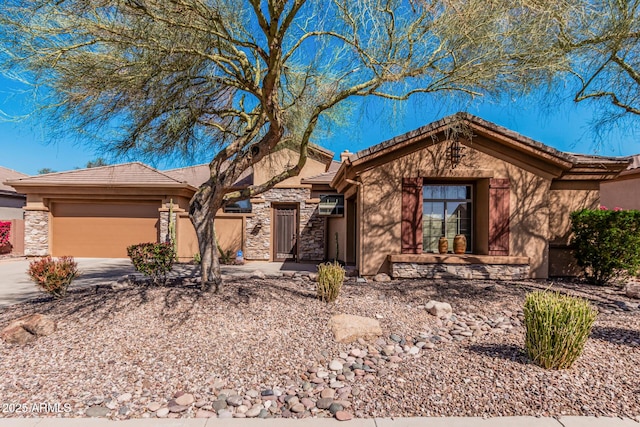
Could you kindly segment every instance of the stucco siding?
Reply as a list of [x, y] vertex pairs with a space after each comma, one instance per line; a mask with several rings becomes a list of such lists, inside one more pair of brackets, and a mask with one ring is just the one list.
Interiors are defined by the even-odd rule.
[[425, 177], [430, 182], [462, 182], [475, 184], [476, 192], [474, 232], [474, 249], [476, 253], [486, 252], [488, 236], [487, 222], [488, 214], [486, 176], [509, 179], [511, 189], [510, 200], [510, 255], [530, 257], [530, 273], [532, 277], [547, 277], [548, 269], [549, 202], [548, 197], [551, 180], [499, 158], [478, 149], [473, 144], [467, 144], [461, 162], [453, 170], [448, 163], [446, 154], [447, 142], [443, 142], [386, 162], [361, 173], [363, 197], [362, 219], [363, 223], [362, 250], [364, 258], [361, 262], [360, 271], [362, 275], [373, 275], [383, 271], [389, 272], [387, 255], [401, 253], [401, 194], [403, 177]]
[[600, 187], [600, 204], [610, 209], [618, 208], [625, 209], [631, 209], [640, 210], [640, 173], [637, 172], [632, 175], [613, 181], [603, 182]]

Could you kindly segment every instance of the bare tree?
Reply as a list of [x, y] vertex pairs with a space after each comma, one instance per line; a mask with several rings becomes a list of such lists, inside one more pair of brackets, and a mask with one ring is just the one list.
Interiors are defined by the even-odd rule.
[[596, 0], [574, 2], [567, 11], [572, 11], [558, 18], [557, 47], [565, 53], [570, 64], [570, 73], [577, 78], [578, 85], [574, 88], [576, 102], [595, 102], [599, 107], [599, 125], [609, 127], [626, 118], [640, 118], [640, 0]]
[[[218, 289], [221, 281], [214, 227], [215, 214], [224, 204], [258, 195], [289, 177], [297, 175], [305, 164], [311, 138], [322, 126], [340, 115], [345, 101], [371, 95], [401, 101], [415, 94], [460, 95], [470, 97], [521, 87], [548, 77], [548, 67], [541, 67], [535, 54], [522, 54], [520, 43], [537, 39], [546, 41], [543, 17], [559, 2], [537, 1], [532, 8], [526, 1], [474, 0], [4, 0], [1, 41], [6, 68], [44, 86], [54, 113], [86, 132], [115, 124], [123, 131], [112, 151], [156, 156], [205, 150], [215, 153], [210, 162], [210, 177], [191, 199], [190, 215], [197, 232], [202, 260], [202, 285]], [[275, 171], [270, 180], [237, 191], [229, 190], [242, 172], [284, 145], [297, 148], [300, 161], [286, 170]]]

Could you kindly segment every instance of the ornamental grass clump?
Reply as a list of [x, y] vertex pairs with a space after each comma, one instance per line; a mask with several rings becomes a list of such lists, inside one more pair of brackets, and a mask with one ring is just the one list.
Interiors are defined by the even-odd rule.
[[54, 259], [50, 256], [32, 261], [29, 265], [28, 274], [34, 283], [43, 291], [51, 295], [57, 299], [64, 297], [70, 284], [79, 274], [76, 263], [72, 257], [66, 256]]
[[326, 302], [334, 302], [338, 297], [345, 278], [345, 270], [337, 261], [332, 263], [326, 263], [318, 265], [318, 278], [317, 295], [320, 300]]
[[524, 306], [525, 346], [528, 357], [535, 363], [542, 367], [549, 369], [565, 369], [570, 367], [582, 353], [587, 340], [597, 315], [597, 310], [586, 300], [561, 294], [556, 292], [542, 291], [536, 291], [527, 295]]
[[176, 256], [172, 242], [166, 242], [162, 243], [144, 243], [128, 246], [127, 253], [136, 271], [142, 273], [151, 279], [154, 285], [158, 285], [166, 283], [167, 275], [171, 270]]

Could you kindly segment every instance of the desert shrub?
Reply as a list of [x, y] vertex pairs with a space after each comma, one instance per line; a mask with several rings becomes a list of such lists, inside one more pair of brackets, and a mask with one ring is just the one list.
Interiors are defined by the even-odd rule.
[[144, 243], [128, 246], [127, 253], [137, 271], [151, 278], [154, 284], [158, 285], [166, 283], [167, 274], [171, 271], [175, 258], [175, 253], [171, 242], [166, 242], [162, 243]]
[[528, 357], [535, 363], [547, 369], [562, 369], [569, 368], [582, 353], [587, 339], [597, 315], [597, 310], [585, 300], [578, 298], [547, 291], [536, 291], [527, 295], [524, 306], [525, 346]]
[[585, 209], [571, 213], [572, 229], [573, 235], [571, 241], [577, 263], [583, 270], [586, 279], [592, 283], [602, 285], [608, 284], [627, 275], [636, 275], [640, 266], [640, 211], [634, 210], [610, 210], [603, 207], [597, 210]]
[[235, 253], [234, 251], [229, 249], [225, 250], [219, 245], [217, 245], [217, 247], [219, 255], [219, 262], [224, 265], [230, 265], [235, 263]]
[[332, 302], [337, 299], [344, 281], [345, 271], [339, 263], [334, 262], [332, 263], [326, 263], [318, 265], [317, 294], [319, 299], [325, 302]]
[[79, 274], [76, 263], [72, 257], [65, 256], [57, 259], [56, 260], [49, 256], [29, 262], [28, 275], [41, 290], [51, 295], [55, 298], [61, 298], [65, 296], [68, 288], [71, 283]]

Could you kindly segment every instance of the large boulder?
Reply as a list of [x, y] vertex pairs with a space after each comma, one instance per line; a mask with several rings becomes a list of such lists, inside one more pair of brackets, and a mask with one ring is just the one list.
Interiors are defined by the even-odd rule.
[[55, 321], [51, 317], [40, 314], [35, 314], [22, 317], [13, 321], [0, 332], [0, 336], [6, 343], [23, 345], [33, 341], [40, 336], [46, 336], [55, 332], [57, 326]]
[[636, 299], [640, 299], [640, 282], [636, 281], [631, 281], [633, 282], [628, 282], [625, 288], [625, 293], [627, 297]]
[[425, 306], [425, 308], [430, 314], [435, 316], [439, 318], [443, 318], [451, 315], [453, 311], [451, 306], [449, 303], [436, 301], [431, 299]]
[[360, 316], [343, 314], [332, 316], [328, 324], [334, 335], [335, 340], [342, 343], [349, 343], [355, 341], [359, 338], [368, 339], [373, 339], [382, 335], [382, 330], [379, 321], [375, 319]]

